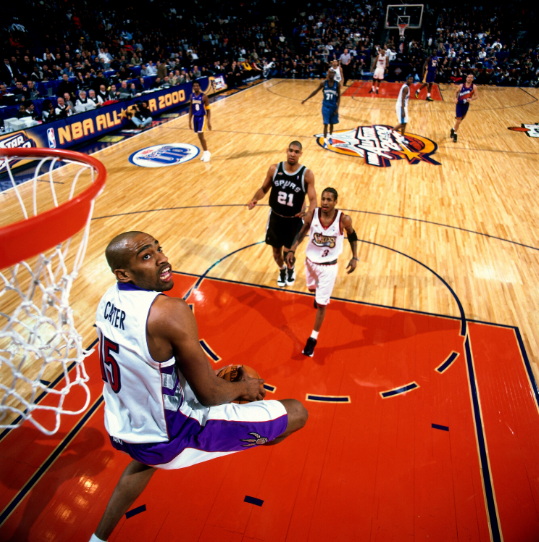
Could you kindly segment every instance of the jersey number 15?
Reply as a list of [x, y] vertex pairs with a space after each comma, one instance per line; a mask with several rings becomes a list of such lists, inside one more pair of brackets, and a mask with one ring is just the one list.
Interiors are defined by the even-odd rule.
[[108, 382], [115, 393], [119, 393], [121, 386], [120, 369], [118, 363], [112, 354], [119, 354], [120, 346], [116, 343], [103, 336], [100, 345], [100, 362], [102, 378], [104, 382]]

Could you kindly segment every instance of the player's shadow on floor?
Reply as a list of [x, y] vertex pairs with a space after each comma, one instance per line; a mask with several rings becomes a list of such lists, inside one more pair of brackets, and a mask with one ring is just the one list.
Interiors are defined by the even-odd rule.
[[[48, 521], [41, 515], [48, 505], [55, 502], [60, 487], [65, 481], [76, 478], [88, 480], [103, 471], [113, 456], [113, 451], [109, 449], [103, 449], [105, 442], [103, 434], [95, 428], [85, 428], [69, 445], [47, 471], [44, 479], [40, 480], [29, 493], [29, 497], [20, 505], [16, 512], [21, 515], [18, 526], [10, 538], [6, 538], [6, 533], [0, 534], [0, 539], [13, 542], [24, 542], [28, 540], [33, 526], [37, 521]], [[32, 436], [26, 439], [32, 442], [32, 454], [38, 457], [48, 457], [56, 447], [58, 440], [58, 435], [50, 437], [54, 442], [46, 443], [49, 437], [39, 435], [37, 439]], [[0, 470], [0, 480], [4, 486], [16, 490], [20, 489], [20, 481], [12, 478], [5, 470]], [[21, 439], [25, 438], [25, 431], [36, 432], [38, 429], [21, 427], [17, 431]], [[50, 514], [57, 520], [59, 512], [56, 504], [57, 512]], [[25, 510], [20, 514], [23, 505]], [[77, 503], [73, 503], [74, 509]]]
[[[328, 357], [340, 351], [353, 350], [405, 340], [417, 336], [433, 333], [438, 333], [442, 330], [454, 331], [454, 338], [457, 343], [463, 341], [459, 334], [460, 328], [460, 320], [437, 318], [437, 326], [428, 326], [424, 320], [420, 325], [411, 314], [401, 311], [387, 309], [388, 316], [372, 314], [361, 314], [351, 309], [350, 303], [335, 301], [328, 308], [326, 315], [326, 320], [339, 318], [347, 321], [349, 325], [341, 325], [332, 323], [341, 329], [341, 335], [347, 337], [354, 336], [353, 340], [344, 341], [336, 346], [323, 347], [324, 335], [324, 324], [321, 329], [319, 339], [313, 358], [313, 362], [323, 366]], [[306, 359], [302, 352], [303, 343], [297, 351], [295, 346], [292, 359], [297, 361]], [[310, 299], [302, 303], [311, 303]], [[353, 331], [357, 329], [357, 334]]]

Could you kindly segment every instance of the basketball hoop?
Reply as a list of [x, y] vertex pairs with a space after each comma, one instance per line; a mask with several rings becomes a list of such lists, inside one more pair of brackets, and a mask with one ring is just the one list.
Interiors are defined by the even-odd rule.
[[[90, 399], [83, 359], [89, 354], [82, 348], [82, 338], [75, 329], [72, 309], [68, 303], [72, 285], [82, 264], [88, 240], [90, 222], [95, 200], [103, 189], [106, 179], [106, 170], [102, 163], [92, 157], [73, 151], [35, 148], [0, 148], [0, 172], [7, 173], [13, 187], [3, 193], [0, 223], [0, 428], [15, 428], [27, 419], [45, 434], [53, 434], [59, 429], [61, 414], [79, 414], [87, 408]], [[13, 164], [21, 160], [37, 161], [31, 181], [17, 186], [13, 172]], [[73, 410], [64, 407], [65, 397], [77, 385], [86, 397], [84, 407]], [[49, 381], [61, 375], [65, 378], [62, 385], [57, 388], [49, 387]], [[55, 416], [52, 424], [46, 414], [37, 420], [33, 414], [47, 411]], [[48, 395], [42, 404], [36, 402], [44, 394]], [[43, 419], [47, 419], [48, 428], [43, 425]]]
[[407, 23], [400, 23], [398, 24], [400, 39], [402, 41], [404, 41], [404, 36], [406, 28], [409, 26]]

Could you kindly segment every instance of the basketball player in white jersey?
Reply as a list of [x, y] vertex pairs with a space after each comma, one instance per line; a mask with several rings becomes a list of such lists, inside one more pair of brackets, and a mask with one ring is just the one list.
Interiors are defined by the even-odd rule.
[[[196, 321], [188, 305], [183, 300], [161, 294], [173, 288], [172, 269], [157, 240], [143, 232], [126, 232], [114, 238], [106, 249], [107, 261], [117, 280], [101, 299], [96, 316], [96, 324], [100, 341], [101, 376], [104, 381], [105, 425], [114, 448], [128, 454], [133, 460], [124, 471], [113, 493], [91, 542], [106, 541], [121, 518], [144, 489], [156, 469], [178, 469], [259, 445], [277, 444], [305, 425], [309, 413], [298, 400], [264, 401], [263, 380], [250, 378], [245, 374], [240, 382], [229, 382], [217, 376], [200, 346]], [[244, 404], [229, 404], [238, 399], [252, 402]]]
[[328, 74], [327, 74], [326, 78], [329, 79], [329, 72], [332, 71], [335, 75], [334, 74], [334, 79], [337, 83], [341, 84], [341, 83], [343, 79], [342, 68], [337, 60], [332, 60], [331, 65], [328, 70]]
[[[281, 287], [292, 286], [295, 281], [295, 270], [293, 262], [286, 265], [286, 254], [303, 224], [302, 219], [308, 209], [314, 209], [317, 204], [314, 175], [312, 171], [299, 163], [302, 153], [302, 144], [298, 141], [292, 141], [287, 150], [287, 161], [271, 165], [262, 186], [257, 191], [247, 205], [249, 210], [254, 209], [257, 204], [271, 188], [269, 200], [270, 211], [267, 224], [265, 242], [272, 247], [274, 259], [279, 268], [279, 273], [276, 284]], [[309, 207], [305, 209], [305, 198], [307, 194], [309, 201]]]
[[406, 80], [406, 83], [401, 87], [397, 101], [396, 106], [396, 110], [397, 118], [399, 123], [394, 129], [396, 132], [401, 131], [402, 136], [404, 136], [406, 125], [409, 121], [408, 112], [408, 103], [410, 95], [410, 86], [413, 82], [413, 76], [409, 75]]
[[303, 354], [309, 357], [313, 356], [319, 332], [325, 316], [326, 308], [330, 301], [338, 270], [337, 259], [343, 250], [344, 230], [346, 230], [352, 251], [352, 258], [346, 267], [348, 275], [356, 269], [357, 263], [357, 236], [352, 226], [352, 218], [339, 210], [335, 209], [338, 197], [337, 191], [333, 188], [326, 188], [321, 194], [321, 207], [312, 210], [305, 219], [305, 223], [287, 256], [288, 261], [293, 261], [295, 251], [308, 232], [309, 242], [306, 249], [306, 258], [305, 263], [307, 287], [310, 291], [315, 293], [315, 299], [314, 306], [317, 310], [313, 332], [307, 341]]
[[374, 69], [372, 89], [369, 93], [374, 93], [378, 94], [380, 84], [384, 80], [384, 76], [388, 69], [388, 64], [389, 64], [387, 55], [386, 46], [380, 48], [378, 54], [373, 62], [371, 66], [371, 72], [376, 65], [376, 69]]

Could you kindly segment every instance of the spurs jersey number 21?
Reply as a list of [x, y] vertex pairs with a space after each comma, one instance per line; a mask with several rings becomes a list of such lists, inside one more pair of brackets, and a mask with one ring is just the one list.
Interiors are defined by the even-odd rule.
[[314, 213], [309, 232], [309, 242], [306, 249], [306, 256], [312, 263], [327, 263], [335, 261], [342, 252], [344, 235], [341, 222], [342, 214], [342, 210], [337, 210], [333, 222], [326, 227], [322, 224], [320, 219], [321, 209], [317, 208]]
[[305, 198], [306, 193], [304, 176], [305, 176], [306, 166], [301, 166], [296, 172], [292, 173], [286, 172], [284, 162], [278, 163], [278, 165], [272, 181], [272, 187], [269, 200], [269, 204], [272, 210], [279, 215], [286, 217], [292, 217], [296, 215], [301, 211]]

